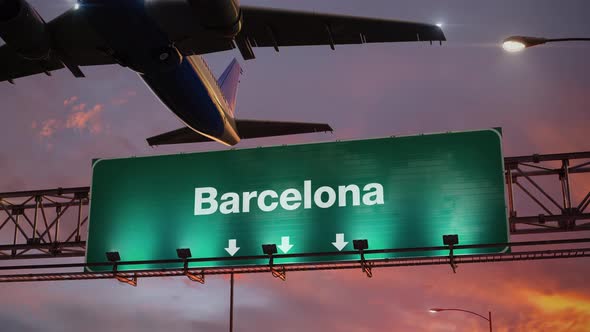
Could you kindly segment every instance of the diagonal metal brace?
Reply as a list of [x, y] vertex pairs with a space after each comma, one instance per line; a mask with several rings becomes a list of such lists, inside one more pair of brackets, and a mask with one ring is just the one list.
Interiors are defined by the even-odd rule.
[[137, 287], [137, 276], [138, 275], [134, 274], [133, 278], [128, 278], [118, 274], [118, 272], [117, 268], [118, 264], [114, 262], [113, 267], [113, 274], [116, 280], [118, 280], [120, 282], [130, 285], [130, 286]]
[[188, 269], [188, 260], [184, 260], [183, 272], [186, 277], [192, 281], [197, 282], [204, 284], [205, 282], [205, 278], [204, 271], [202, 271], [198, 274], [191, 273]]
[[360, 256], [361, 262], [361, 268], [363, 273], [365, 273], [368, 278], [372, 278], [373, 275], [372, 270], [373, 264], [365, 259], [364, 253], [364, 249], [359, 249]]
[[458, 266], [455, 261], [455, 258], [453, 250], [455, 245], [451, 244], [449, 246], [449, 257], [450, 265], [453, 271], [453, 273], [456, 273], [456, 268], [457, 270]]
[[286, 273], [285, 268], [283, 265], [279, 271], [274, 265], [274, 261], [273, 254], [269, 254], [269, 266], [271, 273], [274, 276], [272, 277], [278, 278], [283, 281], [287, 280], [286, 279]]

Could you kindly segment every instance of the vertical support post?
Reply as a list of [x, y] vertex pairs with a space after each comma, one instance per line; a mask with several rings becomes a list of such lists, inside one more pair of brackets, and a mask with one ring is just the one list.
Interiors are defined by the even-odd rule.
[[512, 232], [516, 231], [516, 224], [511, 221], [512, 217], [516, 217], [516, 213], [514, 205], [514, 199], [513, 182], [512, 171], [509, 165], [506, 170], [506, 180], [508, 195], [509, 203], [508, 201], [509, 207], [509, 223], [510, 231]]
[[230, 314], [229, 321], [229, 332], [233, 332], [233, 317], [234, 297], [234, 274], [233, 271], [230, 275], [230, 311], [229, 316]]
[[38, 215], [39, 203], [41, 199], [41, 197], [39, 196], [35, 196], [35, 206], [34, 217], [33, 232], [32, 243], [36, 243], [37, 227]]
[[58, 205], [56, 208], [56, 222], [54, 235], [55, 243], [59, 243], [58, 237], [59, 231], [60, 218], [61, 210], [61, 206]]
[[560, 180], [562, 189], [563, 201], [563, 205], [562, 214], [570, 216], [567, 220], [561, 221], [559, 222], [559, 226], [567, 230], [573, 229], [575, 224], [575, 220], [571, 216], [573, 213], [572, 209], [571, 194], [569, 176], [569, 161], [565, 158], [562, 162], [562, 167], [561, 171], [559, 175]]
[[492, 315], [490, 310], [489, 313], [489, 331], [492, 332], [493, 332], [492, 329]]
[[562, 212], [565, 212], [567, 209], [567, 201], [566, 196], [567, 198], [565, 183], [565, 174], [563, 170], [563, 165], [561, 171], [559, 174], [559, 179], [562, 191], [562, 196], [563, 208]]
[[[13, 245], [16, 245], [17, 243], [17, 234], [19, 219], [19, 214], [17, 214], [15, 218], [15, 222], [13, 240]], [[11, 253], [13, 257], [16, 256], [17, 250], [15, 249], [14, 248], [11, 252]]]
[[78, 206], [78, 213], [77, 224], [75, 241], [79, 243], [81, 239], [80, 234], [81, 221], [82, 211], [82, 197], [79, 197]]
[[565, 196], [567, 203], [567, 204], [563, 205], [568, 209], [572, 209], [571, 194], [570, 186], [569, 171], [569, 160], [565, 159], [567, 160], [563, 160], [563, 171], [564, 177], [563, 179], [565, 187]]

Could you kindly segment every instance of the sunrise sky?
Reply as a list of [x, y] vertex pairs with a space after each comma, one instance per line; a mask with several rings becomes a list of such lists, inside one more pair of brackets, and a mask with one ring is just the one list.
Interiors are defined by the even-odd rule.
[[[555, 1], [551, 0], [329, 0], [241, 1], [245, 4], [437, 23], [442, 21], [448, 41], [441, 46], [423, 43], [350, 46], [283, 48], [278, 55], [271, 49], [255, 49], [256, 60], [244, 62], [236, 51], [205, 56], [214, 72], [219, 74], [235, 56], [245, 67], [238, 93], [237, 116], [241, 118], [327, 122], [335, 129], [334, 134], [317, 134], [241, 142], [238, 148], [499, 127], [503, 128], [505, 156], [590, 150], [588, 131], [590, 124], [590, 43], [569, 43], [540, 46], [516, 55], [505, 53], [499, 46], [503, 38], [517, 34], [545, 37], [590, 37], [590, 3], [586, 0]], [[430, 307], [459, 307], [486, 315], [492, 310], [495, 331], [590, 331], [589, 259], [461, 265], [455, 275], [448, 266], [377, 269], [369, 280], [359, 270], [291, 273], [283, 283], [266, 274], [241, 276], [236, 280], [235, 331], [458, 331], [487, 331], [487, 322], [474, 316], [454, 312], [428, 313]], [[42, 75], [16, 80], [16, 85], [0, 84], [0, 192], [90, 185], [91, 159], [226, 149], [215, 143], [149, 149], [144, 138], [180, 127], [179, 120], [161, 104], [134, 72], [115, 66], [84, 68], [86, 79], [76, 79], [66, 70], [54, 72], [52, 78]], [[209, 277], [205, 285], [190, 283], [186, 278], [142, 279], [136, 289], [110, 280], [0, 284], [0, 331], [227, 331], [229, 280], [223, 277]], [[72, 0], [29, 0], [47, 21], [74, 5]], [[590, 178], [580, 178], [573, 190], [578, 201], [590, 190]], [[521, 236], [512, 240], [541, 239]]]

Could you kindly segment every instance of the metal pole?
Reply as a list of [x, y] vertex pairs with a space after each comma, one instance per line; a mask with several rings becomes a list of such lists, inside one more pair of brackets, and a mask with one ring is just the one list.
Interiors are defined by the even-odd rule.
[[57, 221], [56, 219], [55, 234], [55, 243], [57, 243], [59, 242], [58, 238], [59, 230], [60, 218], [61, 210], [61, 206], [57, 206], [56, 209], [56, 215]]
[[573, 41], [590, 41], [590, 38], [559, 38], [557, 39], [547, 39], [546, 42], [556, 42]]
[[38, 211], [40, 199], [40, 196], [35, 196], [35, 204], [34, 217], [33, 234], [33, 238], [32, 236], [33, 242], [36, 240], [37, 227]]
[[[13, 245], [16, 246], [17, 242], [17, 234], [19, 218], [19, 214], [17, 214], [15, 218], [15, 224], [13, 240]], [[11, 252], [12, 256], [16, 256], [17, 250], [13, 248]]]
[[564, 181], [565, 182], [567, 203], [566, 208], [570, 209], [572, 208], [571, 193], [570, 183], [569, 168], [569, 160], [563, 160]]
[[506, 170], [506, 180], [509, 202], [509, 223], [510, 231], [512, 232], [516, 230], [516, 225], [512, 220], [513, 217], [516, 217], [516, 214], [514, 204], [514, 195], [513, 184], [512, 171], [509, 165]]
[[229, 331], [232, 332], [233, 332], [233, 316], [234, 296], [234, 274], [233, 271], [230, 275], [230, 310]]
[[493, 332], [492, 329], [492, 315], [490, 310], [489, 313], [489, 331], [492, 332]]
[[81, 240], [80, 233], [81, 222], [82, 208], [82, 198], [79, 198], [78, 213], [78, 217], [77, 224], [75, 241], [78, 242]]

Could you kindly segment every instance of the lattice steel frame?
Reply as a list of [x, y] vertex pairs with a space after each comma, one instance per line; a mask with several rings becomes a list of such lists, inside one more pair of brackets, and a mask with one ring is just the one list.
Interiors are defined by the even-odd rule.
[[[287, 272], [296, 271], [358, 269], [371, 278], [373, 272], [366, 272], [367, 267], [371, 271], [376, 268], [410, 266], [435, 265], [447, 264], [451, 266], [454, 272], [459, 264], [502, 262], [530, 260], [556, 259], [590, 257], [590, 238], [578, 239], [535, 241], [478, 245], [458, 245], [454, 247], [455, 251], [463, 249], [509, 247], [510, 251], [497, 254], [485, 254], [453, 256], [453, 250], [448, 246], [375, 250], [365, 250], [362, 256], [360, 251], [347, 251], [336, 253], [310, 253], [306, 254], [266, 255], [243, 257], [230, 257], [218, 259], [181, 259], [95, 263], [89, 264], [83, 263], [43, 264], [12, 266], [0, 266], [0, 271], [61, 269], [82, 268], [101, 266], [112, 266], [112, 272], [59, 272], [0, 275], [0, 282], [17, 282], [104, 279], [114, 279], [136, 286], [138, 278], [152, 277], [185, 276], [194, 281], [204, 283], [206, 275], [257, 273], [270, 273], [275, 277], [285, 280]], [[142, 270], [130, 272], [118, 271], [118, 267], [126, 265], [186, 263], [213, 261], [222, 261], [259, 260], [271, 258], [268, 265], [196, 268], [177, 268], [154, 270]], [[287, 264], [280, 264], [281, 258], [304, 257], [314, 257], [359, 254], [360, 260], [337, 263]], [[449, 250], [449, 256], [400, 258], [369, 260], [365, 261], [364, 257], [374, 254], [391, 253], [418, 253], [435, 250]], [[585, 244], [585, 248], [568, 249], [528, 250], [509, 252], [520, 247], [555, 246], [566, 244]], [[276, 274], [277, 268], [281, 271], [280, 275]], [[199, 276], [198, 281], [194, 276]]]
[[[505, 158], [505, 170], [506, 187], [508, 199], [510, 234], [523, 234], [580, 231], [590, 230], [590, 190], [577, 205], [572, 198], [572, 174], [590, 173], [590, 152], [569, 153], [515, 157]], [[535, 215], [519, 215], [518, 211], [527, 201], [516, 203], [515, 199], [517, 192], [528, 198], [528, 203], [534, 203], [539, 212]], [[535, 179], [542, 178], [557, 179], [557, 185], [561, 187], [561, 198], [550, 194], [547, 185], [542, 185]], [[548, 164], [557, 162], [561, 163], [561, 167], [555, 168]]]
[[[89, 202], [89, 187], [84, 187], [74, 188], [16, 192], [6, 193], [0, 193], [0, 235], [9, 235], [5, 232], [11, 232], [10, 236], [12, 240], [10, 243], [0, 244], [0, 260], [11, 259], [49, 258], [60, 257], [79, 257], [85, 255], [85, 247], [86, 225], [88, 218], [87, 206]], [[62, 228], [64, 224], [62, 220], [70, 210], [75, 210], [75, 222], [66, 224], [67, 229]], [[8, 227], [12, 225], [12, 232]]]

